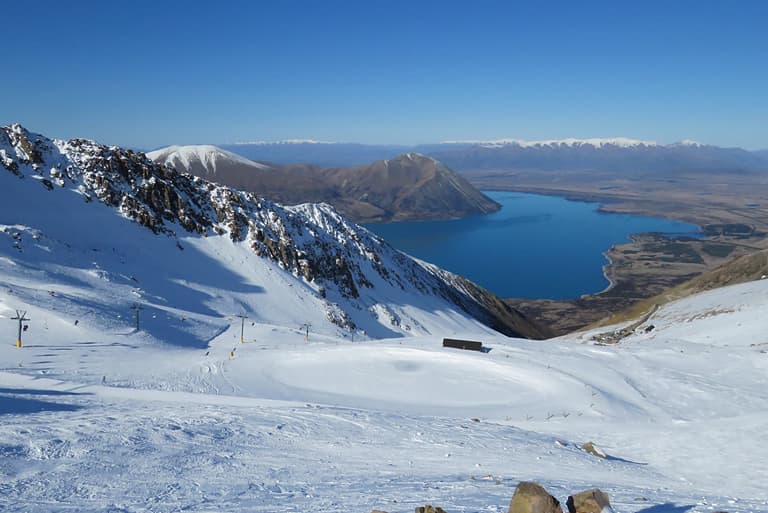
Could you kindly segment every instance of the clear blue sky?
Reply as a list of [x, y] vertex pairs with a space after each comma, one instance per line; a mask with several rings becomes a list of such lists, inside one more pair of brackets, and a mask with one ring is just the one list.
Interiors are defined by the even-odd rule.
[[66, 1], [3, 2], [2, 10], [2, 77], [0, 81], [0, 123], [17, 122], [54, 137], [89, 137], [106, 143], [151, 148], [172, 143], [211, 143], [299, 138], [376, 143], [419, 143], [453, 139], [601, 137], [622, 136], [668, 142], [689, 138], [718, 145], [768, 148], [768, 1], [503, 2], [333, 1], [154, 2]]

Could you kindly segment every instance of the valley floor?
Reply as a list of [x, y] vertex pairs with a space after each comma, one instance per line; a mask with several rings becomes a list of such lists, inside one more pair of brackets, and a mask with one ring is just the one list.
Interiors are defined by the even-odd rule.
[[[23, 349], [6, 342], [0, 349], [0, 510], [25, 512], [96, 511], [134, 512], [161, 511], [367, 512], [374, 508], [404, 513], [429, 502], [452, 512], [504, 512], [519, 480], [538, 480], [563, 502], [573, 492], [596, 486], [608, 492], [617, 512], [671, 513], [768, 511], [768, 499], [762, 477], [768, 474], [768, 446], [763, 442], [768, 423], [768, 344], [762, 319], [768, 303], [768, 280], [711, 292], [663, 308], [650, 319], [654, 330], [631, 336], [618, 346], [595, 345], [589, 332], [576, 339], [536, 342], [484, 335], [486, 354], [442, 348], [440, 336], [354, 342], [312, 333], [309, 343], [298, 330], [258, 324], [248, 327], [245, 344], [238, 343], [240, 326], [236, 321], [203, 348], [173, 346], [133, 333], [81, 337], [43, 331], [28, 334]], [[602, 460], [579, 449], [585, 441], [593, 442], [610, 456]]]

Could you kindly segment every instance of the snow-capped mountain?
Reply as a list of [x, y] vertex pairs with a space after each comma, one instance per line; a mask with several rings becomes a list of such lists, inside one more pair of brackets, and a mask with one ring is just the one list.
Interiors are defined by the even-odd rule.
[[484, 141], [480, 140], [448, 141], [441, 143], [447, 145], [480, 146], [488, 148], [496, 148], [506, 146], [517, 146], [527, 148], [562, 147], [574, 147], [591, 146], [597, 148], [612, 146], [624, 148], [659, 146], [655, 141], [648, 141], [638, 140], [627, 138], [619, 137], [617, 138], [591, 138], [585, 139], [569, 138], [557, 140], [548, 140], [528, 141], [520, 139], [503, 139]]
[[738, 148], [724, 148], [688, 141], [666, 145], [653, 142], [621, 138], [604, 139], [570, 139], [546, 141], [520, 141], [514, 140], [459, 142], [432, 148], [430, 154], [455, 169], [462, 170], [484, 170], [601, 171], [616, 173], [694, 171], [759, 171], [768, 169], [768, 161], [757, 154]]
[[[251, 194], [224, 187], [156, 163], [142, 154], [81, 139], [52, 140], [15, 125], [0, 130], [0, 155], [3, 214], [0, 222], [5, 228], [4, 266], [45, 275], [53, 294], [84, 284], [102, 290], [112, 301], [106, 307], [127, 316], [134, 301], [170, 317], [175, 328], [156, 327], [159, 338], [178, 336], [179, 329], [203, 345], [226, 317], [243, 312], [262, 324], [298, 325], [309, 321], [320, 332], [375, 337], [461, 331], [486, 325], [509, 334], [541, 336], [536, 327], [488, 293], [461, 278], [404, 255], [364, 229], [347, 221], [329, 206], [309, 204], [288, 208]], [[61, 293], [62, 306], [87, 315], [81, 302], [71, 302]], [[190, 331], [179, 318], [194, 319], [202, 328]], [[9, 287], [17, 289], [10, 272], [3, 277]]]
[[304, 143], [273, 145], [246, 144], [222, 146], [228, 150], [254, 160], [266, 160], [280, 163], [309, 162], [328, 167], [362, 165], [375, 160], [389, 159], [407, 152], [418, 152], [433, 157], [459, 172], [484, 169], [495, 170], [579, 170], [621, 172], [722, 171], [763, 171], [768, 169], [768, 158], [764, 153], [747, 151], [740, 148], [726, 148], [686, 140], [671, 144], [662, 144], [652, 141], [615, 137], [611, 138], [577, 138], [531, 141], [515, 139], [449, 141], [440, 143], [410, 146], [400, 145], [369, 145], [344, 143], [330, 144], [308, 144]]
[[211, 145], [192, 145], [188, 146], [170, 146], [147, 154], [153, 161], [161, 161], [169, 165], [186, 171], [199, 176], [203, 175], [218, 175], [221, 169], [236, 166], [245, 166], [257, 170], [266, 170], [270, 168], [268, 165], [252, 161], [236, 154]]

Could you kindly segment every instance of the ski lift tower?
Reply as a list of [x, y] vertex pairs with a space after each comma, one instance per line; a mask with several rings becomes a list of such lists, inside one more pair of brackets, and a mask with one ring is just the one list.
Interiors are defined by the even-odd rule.
[[240, 343], [244, 343], [244, 322], [248, 317], [243, 313], [244, 314], [239, 314], [235, 316], [241, 319], [241, 330]]
[[136, 303], [130, 308], [135, 311], [135, 316], [136, 332], [140, 331], [140, 311], [143, 310], [143, 306], [137, 303]]
[[308, 344], [309, 342], [309, 331], [311, 327], [311, 323], [303, 323], [301, 327], [305, 332], [305, 339]]
[[21, 348], [22, 346], [22, 323], [28, 321], [32, 320], [26, 317], [26, 311], [16, 310], [16, 317], [10, 318], [13, 320], [18, 320], [18, 334], [16, 343], [16, 347]]

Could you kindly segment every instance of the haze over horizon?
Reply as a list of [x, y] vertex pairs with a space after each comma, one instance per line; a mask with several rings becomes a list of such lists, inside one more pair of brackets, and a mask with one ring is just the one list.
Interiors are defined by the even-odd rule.
[[221, 6], [184, 2], [137, 2], [128, 7], [85, 1], [69, 5], [44, 0], [35, 7], [45, 15], [33, 16], [21, 2], [3, 6], [6, 55], [13, 56], [6, 68], [11, 78], [0, 85], [0, 124], [19, 122], [34, 131], [61, 138], [88, 137], [109, 144], [151, 149], [170, 144], [220, 144], [259, 140], [309, 139], [370, 144], [414, 144], [456, 140], [603, 138], [624, 137], [667, 144], [688, 139], [720, 146], [737, 146], [752, 150], [768, 148], [763, 122], [768, 118], [768, 71], [760, 64], [768, 59], [768, 35], [762, 26], [768, 12], [765, 2], [646, 2], [641, 5], [555, 3], [544, 6], [486, 2], [471, 6], [436, 3], [274, 2], [229, 2]]

